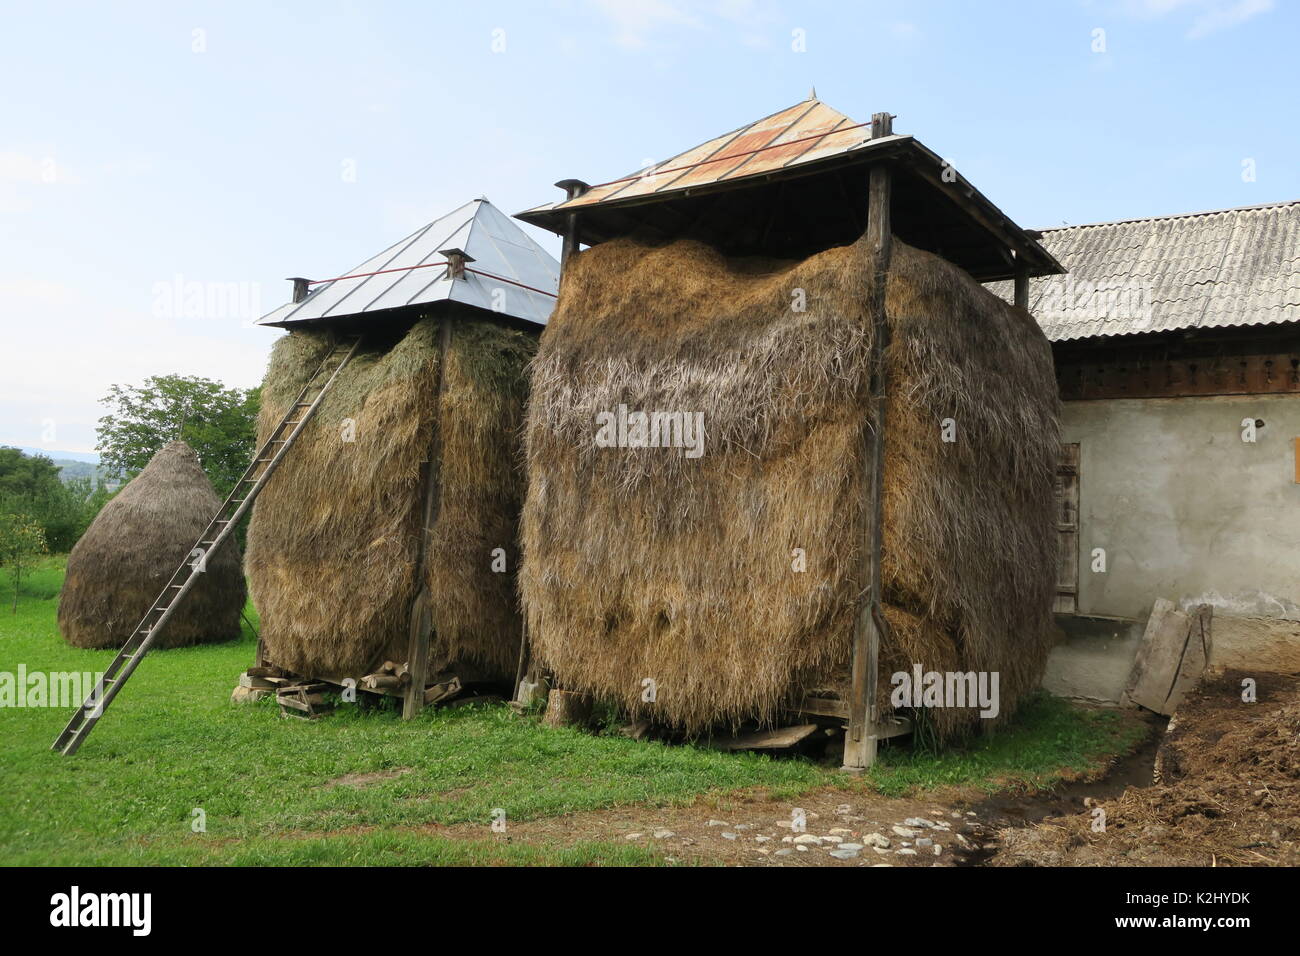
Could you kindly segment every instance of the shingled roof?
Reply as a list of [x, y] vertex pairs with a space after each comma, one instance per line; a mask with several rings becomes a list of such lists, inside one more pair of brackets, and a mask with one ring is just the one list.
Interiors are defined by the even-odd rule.
[[[1030, 280], [1029, 309], [1052, 341], [1190, 329], [1264, 325], [1300, 321], [1300, 200], [1244, 208], [1042, 230], [1041, 244], [1068, 270], [1067, 274]], [[1009, 282], [990, 283], [988, 288], [1010, 301], [1013, 292]]]

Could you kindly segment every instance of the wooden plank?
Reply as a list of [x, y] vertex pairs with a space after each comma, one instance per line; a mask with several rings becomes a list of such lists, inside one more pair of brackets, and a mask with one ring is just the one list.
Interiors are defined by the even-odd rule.
[[1294, 448], [1295, 482], [1300, 484], [1300, 437], [1293, 438]]
[[784, 749], [796, 745], [818, 730], [818, 724], [808, 723], [800, 725], [747, 733], [728, 739], [710, 741], [709, 746], [714, 749], [726, 751]]
[[1077, 612], [1079, 569], [1079, 491], [1080, 445], [1076, 443], [1061, 444], [1055, 482], [1058, 541], [1056, 589], [1053, 609], [1055, 613], [1073, 614]]
[[[864, 587], [855, 621], [851, 657], [851, 683], [849, 724], [845, 737], [843, 769], [858, 773], [873, 764], [876, 754], [876, 739], [873, 728], [876, 717], [877, 674], [881, 633], [886, 627], [881, 607], [881, 556], [883, 500], [882, 492], [887, 418], [885, 353], [890, 343], [885, 301], [892, 242], [890, 216], [891, 180], [889, 167], [879, 163], [871, 167], [868, 188], [868, 235], [873, 251], [873, 281], [870, 307], [873, 331], [869, 409], [863, 433], [863, 465], [860, 491], [865, 523], [860, 572]], [[873, 115], [872, 135], [890, 135], [891, 119], [888, 113]]]
[[1211, 609], [1209, 605], [1201, 605], [1191, 614], [1181, 612], [1168, 600], [1159, 597], [1155, 603], [1134, 662], [1124, 700], [1164, 715], [1171, 715], [1188, 690], [1196, 684], [1204, 670], [1211, 652]]

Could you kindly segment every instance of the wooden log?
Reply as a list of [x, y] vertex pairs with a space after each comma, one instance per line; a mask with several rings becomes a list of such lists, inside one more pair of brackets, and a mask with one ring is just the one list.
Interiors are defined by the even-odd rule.
[[[843, 769], [850, 772], [860, 772], [874, 763], [876, 752], [875, 720], [879, 650], [885, 623], [881, 606], [881, 555], [883, 512], [883, 482], [887, 418], [885, 353], [890, 343], [885, 301], [892, 242], [890, 217], [891, 175], [888, 166], [878, 163], [870, 168], [868, 195], [868, 236], [873, 249], [873, 282], [870, 307], [873, 327], [869, 408], [864, 434], [861, 503], [864, 510], [864, 533], [861, 574], [864, 586], [855, 623], [851, 655], [851, 685], [849, 723], [845, 738]], [[873, 115], [872, 136], [891, 134], [889, 113]]]
[[576, 692], [555, 689], [550, 691], [547, 708], [542, 721], [545, 726], [556, 728], [566, 726], [584, 726], [590, 718], [593, 705], [593, 701], [588, 695]]
[[361, 687], [372, 690], [398, 690], [404, 687], [409, 683], [409, 679], [404, 679], [392, 674], [379, 673], [366, 676], [362, 678]]
[[427, 706], [452, 698], [461, 692], [462, 686], [460, 679], [454, 676], [448, 680], [432, 684], [425, 688], [423, 696], [423, 704]]
[[[429, 537], [440, 512], [442, 435], [435, 429], [424, 478], [425, 482], [421, 529], [416, 565], [420, 589], [411, 607], [407, 660], [402, 672], [410, 677], [403, 703], [403, 719], [411, 719], [425, 707], [429, 649], [432, 641], [432, 596], [428, 590], [426, 578], [426, 563]], [[445, 365], [451, 342], [451, 322], [443, 319], [439, 331], [437, 397], [440, 403], [446, 389]]]

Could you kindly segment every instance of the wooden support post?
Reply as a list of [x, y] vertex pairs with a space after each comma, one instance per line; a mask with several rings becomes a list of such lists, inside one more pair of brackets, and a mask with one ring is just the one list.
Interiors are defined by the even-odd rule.
[[[887, 372], [885, 354], [890, 340], [886, 311], [886, 287], [891, 251], [890, 201], [891, 181], [889, 168], [881, 163], [870, 168], [868, 219], [867, 229], [873, 252], [873, 282], [871, 291], [872, 341], [869, 411], [863, 438], [862, 506], [865, 512], [861, 572], [864, 589], [859, 602], [852, 643], [850, 716], [844, 746], [843, 770], [859, 773], [873, 764], [876, 756], [878, 714], [876, 702], [880, 640], [886, 626], [881, 604], [881, 562], [884, 464], [887, 415], [886, 398]], [[873, 136], [879, 126], [888, 136], [889, 114], [873, 115]]]
[[410, 678], [403, 695], [403, 719], [411, 719], [421, 712], [425, 704], [425, 687], [432, 630], [431, 597], [425, 577], [425, 562], [429, 537], [437, 520], [441, 499], [441, 400], [446, 388], [445, 364], [450, 350], [451, 322], [445, 317], [441, 323], [438, 351], [438, 416], [425, 477], [425, 492], [420, 536], [416, 561], [419, 589], [412, 605], [408, 637], [407, 670]]
[[448, 278], [455, 280], [465, 278], [465, 265], [476, 260], [461, 249], [455, 247], [438, 250], [439, 254], [445, 257], [448, 267]]
[[1028, 268], [1017, 255], [1014, 283], [1014, 306], [1028, 310]]
[[[577, 226], [577, 212], [569, 212], [566, 217], [561, 259], [561, 277], [570, 255], [578, 251]], [[591, 187], [585, 182], [575, 179], [565, 179], [554, 184], [566, 192], [566, 201], [571, 200], [587, 192]]]

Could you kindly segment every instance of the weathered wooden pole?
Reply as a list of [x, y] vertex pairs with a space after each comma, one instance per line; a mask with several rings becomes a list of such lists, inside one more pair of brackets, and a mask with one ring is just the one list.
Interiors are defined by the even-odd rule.
[[[561, 278], [565, 266], [570, 256], [578, 251], [577, 226], [577, 212], [569, 212], [566, 216], [561, 259]], [[576, 179], [564, 179], [554, 184], [566, 192], [566, 202], [582, 195], [591, 188], [587, 183]]]
[[[412, 604], [408, 637], [407, 669], [410, 679], [404, 690], [403, 719], [411, 719], [420, 713], [424, 707], [425, 689], [428, 673], [428, 660], [432, 631], [431, 595], [428, 588], [425, 566], [429, 539], [440, 509], [441, 497], [442, 419], [441, 400], [446, 388], [446, 363], [451, 341], [451, 319], [445, 316], [441, 322], [438, 349], [438, 413], [424, 478], [424, 498], [420, 534], [415, 565], [417, 570], [419, 590]], [[443, 250], [444, 254], [459, 250]]]
[[[886, 286], [892, 247], [890, 217], [891, 177], [889, 167], [879, 162], [870, 168], [867, 231], [872, 250], [873, 280], [870, 295], [872, 330], [869, 407], [863, 442], [862, 505], [864, 512], [861, 571], [864, 590], [860, 596], [852, 643], [850, 716], [845, 740], [843, 770], [860, 773], [875, 762], [877, 743], [877, 695], [879, 649], [885, 625], [881, 597], [881, 557], [883, 522], [883, 483], [887, 413], [886, 400], [887, 370], [885, 354], [890, 339], [886, 311]], [[872, 119], [872, 138], [892, 134], [890, 113], [876, 113]]]
[[1028, 310], [1028, 268], [1022, 261], [1021, 256], [1017, 253], [1014, 281], [1014, 306]]

